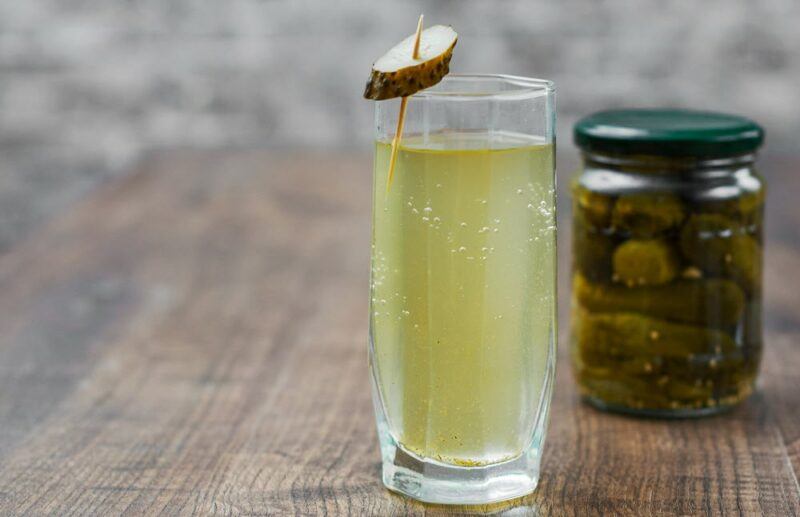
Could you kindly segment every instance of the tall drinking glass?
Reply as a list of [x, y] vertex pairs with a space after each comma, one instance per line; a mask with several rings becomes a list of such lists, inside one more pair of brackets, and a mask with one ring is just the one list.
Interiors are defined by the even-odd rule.
[[500, 75], [449, 75], [436, 86], [409, 97], [404, 131], [391, 184], [388, 179], [392, 139], [398, 118], [398, 101], [376, 102], [370, 322], [370, 364], [385, 486], [426, 502], [473, 504], [504, 500], [527, 494], [536, 488], [554, 375], [556, 323], [556, 235], [554, 159], [554, 88], [550, 81]]

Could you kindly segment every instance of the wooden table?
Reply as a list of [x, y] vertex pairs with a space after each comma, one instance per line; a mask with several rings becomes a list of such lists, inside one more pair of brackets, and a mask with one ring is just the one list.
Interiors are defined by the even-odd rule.
[[534, 495], [506, 504], [468, 508], [425, 506], [392, 494], [382, 488], [366, 361], [370, 186], [370, 157], [331, 154], [183, 153], [154, 156], [124, 180], [103, 188], [0, 258], [0, 514], [153, 514], [397, 515], [430, 513], [586, 514], [674, 514], [795, 515], [800, 513], [800, 344], [800, 202], [800, 160], [774, 159], [763, 166], [771, 180], [767, 285], [767, 349], [758, 393], [731, 414], [699, 420], [667, 421], [634, 419], [597, 412], [579, 403], [566, 359], [562, 331], [556, 390], [541, 482]]

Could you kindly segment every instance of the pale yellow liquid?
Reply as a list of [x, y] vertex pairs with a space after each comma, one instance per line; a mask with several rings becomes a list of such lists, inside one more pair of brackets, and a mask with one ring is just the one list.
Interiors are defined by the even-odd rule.
[[371, 290], [371, 325], [377, 381], [391, 433], [405, 449], [424, 457], [458, 465], [483, 465], [517, 457], [530, 442], [541, 395], [549, 347], [555, 330], [555, 237], [553, 149], [530, 138], [511, 134], [452, 133], [403, 139], [391, 188], [386, 187], [391, 144], [376, 143]]

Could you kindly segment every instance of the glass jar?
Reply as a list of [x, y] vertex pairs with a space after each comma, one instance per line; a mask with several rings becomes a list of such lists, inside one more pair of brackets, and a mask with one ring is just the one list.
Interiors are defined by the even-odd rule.
[[745, 399], [753, 390], [761, 355], [762, 266], [764, 182], [754, 168], [755, 154], [765, 137], [762, 128], [746, 118], [716, 113], [681, 110], [616, 110], [596, 113], [577, 122], [573, 136], [583, 155], [584, 169], [572, 184], [573, 208], [572, 320], [571, 358], [581, 394], [589, 403], [603, 409], [655, 416], [697, 416], [721, 411]]

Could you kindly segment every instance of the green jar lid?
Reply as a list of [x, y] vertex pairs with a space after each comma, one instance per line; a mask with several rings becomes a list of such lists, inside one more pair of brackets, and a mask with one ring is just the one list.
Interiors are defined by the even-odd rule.
[[743, 117], [721, 113], [679, 109], [618, 109], [598, 112], [583, 118], [577, 122], [574, 128], [574, 139], [577, 146], [586, 151], [617, 154], [635, 154], [698, 157], [703, 156], [729, 156], [754, 152], [764, 141], [764, 129], [752, 120]]

